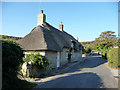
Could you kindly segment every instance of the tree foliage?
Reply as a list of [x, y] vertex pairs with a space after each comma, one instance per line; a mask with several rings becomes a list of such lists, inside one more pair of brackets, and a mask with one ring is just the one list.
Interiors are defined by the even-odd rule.
[[108, 50], [113, 47], [114, 47], [117, 41], [116, 35], [113, 34], [116, 32], [108, 31], [104, 31], [106, 32], [102, 32], [98, 38], [96, 38], [95, 43], [94, 43], [96, 47], [97, 50], [101, 52], [102, 52], [103, 57], [105, 57], [105, 59], [107, 55], [106, 55]]
[[30, 83], [24, 80], [22, 80], [18, 79], [17, 74], [18, 76], [19, 67], [23, 62], [22, 58], [23, 54], [22, 49], [18, 46], [20, 45], [16, 44], [12, 39], [12, 41], [10, 40], [4, 39], [6, 40], [1, 40], [2, 42], [2, 88], [3, 90], [6, 89], [6, 90], [14, 88], [26, 88], [24, 87], [28, 88], [33, 87], [35, 84]]
[[92, 50], [88, 47], [89, 48], [85, 48], [85, 53], [90, 53], [91, 51]]
[[48, 59], [44, 56], [43, 56], [38, 53], [30, 53], [32, 54], [28, 54], [26, 58], [23, 59], [24, 62], [31, 62], [32, 64], [37, 66], [41, 69], [43, 69], [49, 65], [49, 63]]
[[83, 53], [89, 53], [93, 50], [95, 50], [95, 48], [94, 41], [90, 41], [88, 42], [81, 42], [81, 44], [82, 44], [84, 48]]
[[3, 80], [2, 84], [3, 88], [10, 88], [14, 87], [15, 82], [19, 83], [16, 81], [18, 81], [17, 76], [18, 72], [17, 72], [19, 68], [19, 66], [22, 62], [22, 50], [15, 42], [8, 40], [2, 40], [2, 76]]
[[8, 73], [11, 72], [9, 73], [13, 72], [14, 74], [11, 76], [15, 75], [16, 77], [17, 73], [17, 72], [19, 68], [18, 68], [21, 63], [23, 62], [22, 59], [23, 54], [22, 49], [18, 46], [19, 45], [14, 42], [9, 40], [3, 40], [2, 43], [2, 69], [4, 72], [3, 73], [3, 77], [5, 73], [8, 72]]

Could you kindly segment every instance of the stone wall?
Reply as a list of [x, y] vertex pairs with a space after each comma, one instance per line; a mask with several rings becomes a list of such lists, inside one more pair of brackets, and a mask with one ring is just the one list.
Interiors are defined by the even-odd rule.
[[57, 52], [51, 51], [45, 51], [45, 56], [49, 61], [50, 62], [50, 66], [53, 68], [57, 68]]
[[63, 52], [61, 52], [60, 57], [60, 66], [62, 66], [68, 63], [68, 53], [69, 49], [67, 48], [63, 48]]
[[[41, 73], [42, 74], [48, 74], [50, 72], [51, 68], [56, 69], [57, 69], [57, 52], [51, 51], [39, 51], [40, 54], [44, 56], [49, 60], [50, 64], [46, 69], [42, 70], [39, 69], [35, 66], [30, 68], [32, 69], [29, 71], [29, 75], [31, 76], [34, 75], [39, 77]], [[60, 67], [61, 67], [66, 64], [68, 63], [68, 55], [69, 49], [67, 48], [63, 48], [63, 50], [64, 51], [60, 52]], [[73, 56], [72, 54], [71, 62], [77, 61], [81, 60], [82, 56], [82, 51], [78, 52], [72, 52]], [[30, 54], [33, 52], [24, 52], [24, 54]]]
[[82, 57], [82, 51], [78, 51], [80, 52], [72, 52], [72, 55], [71, 62], [78, 61], [80, 61]]
[[[57, 52], [49, 51], [45, 51], [45, 57], [47, 57], [51, 64], [52, 69], [53, 68], [57, 68]], [[64, 51], [60, 52], [60, 67], [61, 67], [66, 64], [68, 63], [68, 53], [69, 49], [67, 48], [63, 48], [63, 50]]]
[[22, 69], [23, 76], [27, 77], [25, 76], [30, 77], [41, 77], [42, 75], [46, 75], [50, 73], [51, 71], [49, 66], [44, 69], [41, 69], [37, 66], [30, 64], [29, 64], [25, 62], [24, 64], [23, 62]]

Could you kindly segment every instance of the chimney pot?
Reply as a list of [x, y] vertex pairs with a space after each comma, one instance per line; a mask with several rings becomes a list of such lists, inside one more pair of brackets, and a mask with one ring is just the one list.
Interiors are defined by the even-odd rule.
[[41, 10], [41, 14], [43, 14], [43, 10]]
[[62, 31], [63, 31], [63, 26], [62, 21], [59, 25], [59, 30]]
[[79, 40], [77, 36], [76, 40], [78, 41]]

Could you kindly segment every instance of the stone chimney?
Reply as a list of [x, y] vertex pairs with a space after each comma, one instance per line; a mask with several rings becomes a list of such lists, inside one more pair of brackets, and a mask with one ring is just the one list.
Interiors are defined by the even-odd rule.
[[79, 40], [77, 36], [76, 40], [78, 41]]
[[43, 14], [43, 10], [42, 9], [40, 14], [38, 14], [37, 19], [37, 25], [42, 25], [45, 21], [46, 23], [46, 16], [47, 15]]
[[62, 21], [59, 25], [59, 30], [62, 31], [63, 31], [63, 26]]

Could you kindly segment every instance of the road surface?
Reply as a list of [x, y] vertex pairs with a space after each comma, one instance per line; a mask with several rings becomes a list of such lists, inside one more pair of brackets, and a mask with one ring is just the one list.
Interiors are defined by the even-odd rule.
[[93, 56], [92, 56], [88, 58], [89, 59], [85, 61], [74, 67], [68, 71], [58, 75], [53, 76], [43, 79], [42, 83], [41, 83], [35, 88], [118, 88], [118, 86], [117, 82], [113, 76], [111, 72], [107, 66], [105, 64], [107, 61], [103, 59], [99, 56], [95, 56], [97, 55]]

